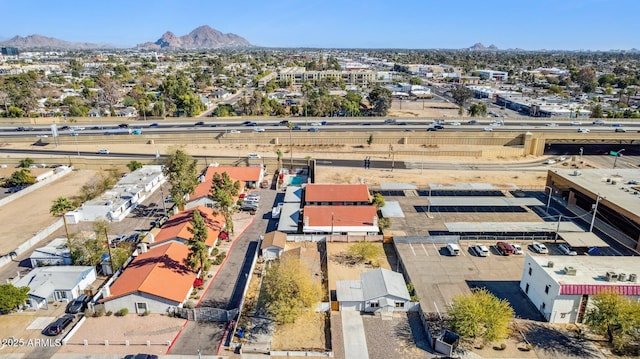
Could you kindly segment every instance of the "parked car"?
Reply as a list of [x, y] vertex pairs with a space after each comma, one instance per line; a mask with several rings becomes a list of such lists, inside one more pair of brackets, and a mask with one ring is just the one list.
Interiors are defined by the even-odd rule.
[[566, 255], [573, 256], [577, 255], [577, 252], [571, 249], [568, 244], [561, 243], [563, 244], [559, 244], [558, 247], [561, 252]]
[[477, 255], [481, 257], [488, 257], [490, 254], [489, 250], [485, 245], [481, 244], [475, 244], [474, 247], [473, 247]]
[[510, 254], [514, 254], [515, 251], [513, 247], [509, 243], [505, 242], [497, 242], [496, 246], [501, 254], [505, 256], [512, 255]]
[[522, 255], [523, 253], [522, 247], [519, 244], [511, 243], [511, 245], [514, 250], [513, 254], [518, 255]]
[[544, 244], [537, 242], [533, 242], [531, 245], [534, 251], [540, 254], [546, 254], [548, 253], [548, 249], [547, 248]]
[[253, 212], [257, 211], [258, 207], [258, 205], [253, 203], [247, 202], [243, 202], [243, 203], [240, 208], [241, 211], [253, 211]]
[[88, 303], [89, 303], [91, 298], [86, 294], [82, 294], [76, 298], [67, 305], [65, 312], [68, 313], [73, 314], [77, 314], [84, 311], [87, 307]]
[[67, 314], [57, 319], [46, 327], [41, 333], [48, 336], [56, 336], [60, 334], [72, 323], [75, 318], [74, 314]]
[[158, 359], [158, 356], [153, 354], [146, 354], [140, 353], [138, 354], [134, 354], [136, 355], [130, 354], [125, 356], [124, 359]]

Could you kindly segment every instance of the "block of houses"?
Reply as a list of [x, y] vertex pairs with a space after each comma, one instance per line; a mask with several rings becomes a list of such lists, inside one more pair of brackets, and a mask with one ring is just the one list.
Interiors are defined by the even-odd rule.
[[260, 166], [243, 166], [239, 167], [229, 166], [213, 166], [208, 166], [204, 175], [200, 178], [200, 182], [189, 196], [189, 199], [185, 207], [186, 209], [198, 206], [203, 206], [212, 208], [215, 202], [209, 196], [212, 187], [213, 177], [215, 173], [221, 174], [226, 172], [233, 181], [241, 181], [240, 193], [246, 188], [256, 188], [260, 184], [264, 177], [264, 169]]
[[32, 268], [43, 266], [70, 265], [72, 264], [70, 251], [67, 245], [67, 238], [56, 238], [48, 244], [46, 246], [35, 249], [30, 256], [29, 260]]
[[263, 259], [268, 260], [272, 260], [280, 258], [285, 248], [287, 234], [277, 231], [272, 231], [264, 235], [261, 245], [261, 250]]
[[369, 312], [383, 312], [406, 311], [410, 308], [411, 298], [402, 274], [382, 268], [379, 268], [372, 271], [361, 273], [360, 280], [345, 280], [336, 282], [336, 296], [339, 303], [340, 310], [351, 310]]
[[623, 295], [631, 297], [635, 300], [640, 300], [640, 285], [637, 281], [640, 274], [640, 262], [634, 257], [618, 256], [614, 257], [596, 256], [554, 256], [552, 260], [549, 256], [533, 256], [527, 253], [520, 284], [521, 289], [533, 304], [550, 323], [583, 323], [584, 317], [593, 300], [593, 296], [605, 290], [613, 290]]
[[96, 279], [96, 272], [94, 267], [88, 266], [50, 266], [35, 268], [26, 275], [13, 284], [17, 287], [21, 287], [25, 286], [30, 288], [28, 295], [27, 305], [33, 309], [43, 308], [48, 309], [48, 304], [57, 301], [70, 301], [84, 293]]
[[378, 234], [379, 230], [377, 212], [377, 208], [372, 205], [355, 206], [335, 205], [308, 205], [304, 207], [303, 216], [303, 233], [334, 234], [363, 235]]
[[125, 307], [132, 313], [143, 313], [148, 310], [152, 313], [166, 313], [172, 307], [181, 307], [189, 297], [197, 275], [187, 266], [186, 261], [190, 248], [182, 243], [172, 242], [151, 249], [138, 255], [124, 270], [111, 286], [103, 289], [103, 297], [100, 301], [107, 311], [117, 311]]
[[204, 220], [207, 231], [207, 237], [205, 244], [210, 252], [215, 245], [225, 224], [224, 216], [215, 209], [200, 206], [181, 212], [169, 218], [162, 226], [159, 232], [149, 238], [148, 242], [149, 246], [154, 247], [173, 241], [183, 243], [194, 237], [190, 230], [194, 227], [191, 224], [193, 217], [193, 212], [199, 211]]
[[310, 205], [329, 206], [327, 205], [340, 206], [356, 206], [369, 205], [370, 201], [368, 188], [366, 184], [309, 184], [305, 187], [304, 200], [305, 206]]

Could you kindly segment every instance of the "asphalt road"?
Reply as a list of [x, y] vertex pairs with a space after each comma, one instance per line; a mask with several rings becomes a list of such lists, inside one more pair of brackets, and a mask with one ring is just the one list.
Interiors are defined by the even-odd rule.
[[[251, 260], [259, 237], [265, 233], [270, 218], [270, 214], [276, 195], [276, 191], [269, 189], [260, 189], [261, 199], [259, 209], [253, 222], [235, 242], [228, 256], [227, 260], [206, 292], [203, 296], [199, 306], [204, 307], [214, 307], [224, 309], [233, 309], [238, 307], [248, 275]], [[170, 354], [194, 355], [200, 349], [202, 354], [211, 355], [216, 354], [219, 345], [223, 337], [226, 323], [199, 322], [189, 321], [171, 349]]]

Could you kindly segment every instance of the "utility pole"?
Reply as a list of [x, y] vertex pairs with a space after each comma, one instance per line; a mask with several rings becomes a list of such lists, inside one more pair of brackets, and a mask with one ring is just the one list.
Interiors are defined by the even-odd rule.
[[108, 238], [107, 228], [105, 227], [104, 229], [107, 245], [109, 256], [110, 264], [112, 275], [115, 273], [115, 269], [113, 263], [113, 259], [111, 249], [111, 245]]
[[594, 225], [596, 217], [598, 205], [601, 198], [599, 194], [598, 193], [597, 198], [595, 204], [593, 209], [594, 209], [591, 222], [590, 225], [589, 232], [592, 232], [593, 230]]

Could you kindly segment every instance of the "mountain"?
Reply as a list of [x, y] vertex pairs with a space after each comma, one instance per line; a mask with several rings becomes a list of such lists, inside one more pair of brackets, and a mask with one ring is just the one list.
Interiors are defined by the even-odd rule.
[[13, 47], [21, 49], [39, 48], [42, 49], [63, 49], [67, 50], [72, 49], [88, 49], [111, 48], [115, 47], [112, 45], [77, 42], [70, 42], [50, 37], [35, 34], [24, 37], [20, 36], [16, 36], [6, 41], [0, 42], [0, 46]]
[[499, 49], [494, 45], [493, 44], [488, 47], [486, 47], [481, 43], [477, 43], [468, 48], [468, 50], [473, 51], [498, 51]]
[[238, 35], [230, 33], [225, 34], [206, 25], [194, 29], [189, 34], [182, 36], [177, 36], [173, 33], [169, 31], [163, 34], [161, 38], [154, 42], [149, 42], [137, 45], [137, 48], [142, 49], [212, 49], [238, 47], [248, 47], [252, 45], [245, 39]]

